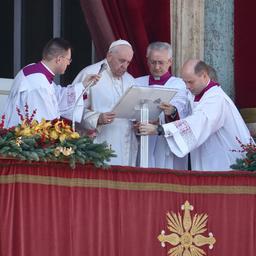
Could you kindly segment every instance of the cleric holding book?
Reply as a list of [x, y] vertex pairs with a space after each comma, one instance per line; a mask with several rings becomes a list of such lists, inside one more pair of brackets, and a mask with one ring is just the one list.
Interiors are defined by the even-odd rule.
[[[160, 107], [163, 111], [160, 115], [157, 121], [161, 124], [179, 119], [184, 117], [187, 110], [188, 103], [188, 99], [186, 86], [182, 79], [179, 78], [172, 75], [170, 68], [172, 64], [172, 48], [170, 44], [166, 42], [154, 42], [148, 45], [146, 54], [148, 66], [150, 73], [150, 75], [143, 76], [136, 79], [136, 85], [153, 87], [158, 86], [175, 90], [177, 92], [170, 102], [161, 103]], [[187, 156], [181, 158], [174, 155], [170, 150], [164, 136], [149, 136], [149, 167], [166, 168], [170, 169], [185, 170], [188, 168]], [[150, 121], [156, 121], [155, 119]]]
[[[76, 100], [86, 87], [93, 81], [98, 81], [101, 76], [95, 75], [89, 75], [79, 83], [65, 87], [55, 84], [53, 80], [55, 75], [64, 74], [66, 69], [71, 64], [71, 46], [69, 42], [61, 38], [53, 38], [45, 46], [42, 53], [42, 60], [37, 63], [29, 64], [19, 71], [15, 78], [3, 113], [5, 114], [5, 127], [10, 127], [15, 126], [21, 122], [20, 118], [17, 112], [17, 107], [23, 116], [25, 116], [25, 105], [27, 105], [30, 117], [35, 110], [34, 119], [40, 122], [43, 118], [47, 120], [53, 120], [62, 116], [71, 120], [72, 119], [73, 109]], [[76, 113], [77, 121], [80, 121], [82, 116], [82, 111]]]
[[85, 131], [93, 131], [95, 134], [95, 143], [101, 143], [106, 141], [115, 152], [118, 157], [111, 158], [110, 164], [115, 165], [119, 165], [134, 166], [135, 164], [137, 153], [137, 140], [133, 128], [133, 124], [130, 120], [126, 119], [115, 118], [115, 113], [111, 112], [115, 105], [124, 94], [128, 88], [135, 84], [134, 79], [127, 71], [127, 69], [133, 57], [133, 49], [129, 42], [120, 39], [111, 43], [105, 59], [99, 62], [89, 66], [80, 71], [73, 83], [81, 82], [88, 74], [94, 73], [98, 73], [103, 63], [106, 63], [106, 70], [102, 72], [101, 78], [94, 87], [92, 87], [85, 101], [85, 107], [86, 111], [81, 123], [81, 128]]
[[245, 144], [249, 143], [251, 138], [248, 130], [238, 110], [232, 101], [216, 82], [210, 80], [209, 74], [208, 65], [202, 61], [195, 59], [190, 59], [182, 67], [181, 75], [190, 93], [190, 110], [187, 117], [176, 121], [161, 125], [141, 124], [140, 131], [142, 135], [148, 135], [153, 134], [164, 135], [171, 150], [177, 156], [182, 157], [190, 152], [191, 158], [191, 166], [192, 170], [212, 171], [221, 171], [230, 170], [231, 164], [234, 164], [237, 158], [242, 158], [243, 154], [240, 150], [240, 145], [236, 138]]

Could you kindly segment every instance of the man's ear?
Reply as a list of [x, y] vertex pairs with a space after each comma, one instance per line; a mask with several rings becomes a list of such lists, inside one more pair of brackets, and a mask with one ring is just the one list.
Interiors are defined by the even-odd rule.
[[109, 62], [111, 60], [112, 56], [112, 55], [109, 51], [106, 56], [107, 61]]
[[171, 67], [173, 63], [173, 59], [172, 58], [168, 58], [170, 59], [168, 60], [170, 64]]
[[205, 71], [204, 70], [202, 76], [203, 78], [205, 83], [207, 83], [209, 80], [210, 79], [208, 73]]
[[55, 63], [58, 64], [61, 62], [61, 56], [57, 56], [55, 59]]

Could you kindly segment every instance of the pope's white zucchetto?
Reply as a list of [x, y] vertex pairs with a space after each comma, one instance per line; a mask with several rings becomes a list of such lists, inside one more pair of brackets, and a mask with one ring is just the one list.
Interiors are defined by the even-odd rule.
[[121, 45], [127, 45], [131, 47], [132, 48], [131, 44], [127, 41], [125, 40], [120, 39], [118, 40], [117, 40], [111, 43], [110, 48], [109, 46], [109, 50], [110, 50], [115, 47]]

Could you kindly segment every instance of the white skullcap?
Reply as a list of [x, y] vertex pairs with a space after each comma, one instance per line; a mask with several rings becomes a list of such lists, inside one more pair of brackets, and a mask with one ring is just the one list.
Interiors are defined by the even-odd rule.
[[113, 47], [115, 47], [121, 45], [127, 45], [131, 47], [132, 48], [131, 44], [127, 41], [125, 40], [120, 39], [118, 40], [117, 40], [111, 43], [111, 44], [109, 48], [110, 51]]

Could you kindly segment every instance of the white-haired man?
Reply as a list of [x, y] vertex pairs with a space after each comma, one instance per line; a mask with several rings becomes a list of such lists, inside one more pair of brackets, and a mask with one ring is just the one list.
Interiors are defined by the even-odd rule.
[[83, 129], [94, 130], [96, 134], [95, 142], [100, 143], [106, 141], [116, 153], [117, 157], [112, 157], [110, 164], [115, 165], [119, 165], [134, 166], [135, 164], [137, 153], [137, 140], [133, 129], [133, 125], [130, 120], [115, 118], [115, 113], [111, 112], [111, 111], [120, 98], [130, 86], [134, 85], [134, 78], [126, 71], [133, 57], [133, 49], [129, 42], [120, 39], [111, 43], [105, 59], [95, 64], [89, 66], [85, 68], [78, 74], [73, 83], [76, 83], [83, 80], [88, 74], [98, 73], [102, 64], [107, 63], [107, 69], [102, 74], [101, 78], [95, 86], [91, 88], [90, 92], [87, 96], [87, 110], [80, 125]]
[[[147, 48], [146, 56], [150, 75], [140, 77], [136, 79], [136, 85], [143, 86], [163, 86], [177, 91], [177, 93], [170, 103], [161, 103], [160, 107], [163, 109], [163, 114], [162, 112], [159, 118], [160, 124], [173, 121], [184, 117], [187, 110], [188, 100], [186, 86], [182, 79], [173, 76], [169, 70], [172, 64], [172, 48], [170, 44], [165, 42], [152, 42]], [[174, 155], [170, 150], [164, 136], [151, 136], [149, 139], [149, 167], [167, 168], [183, 170], [187, 169], [187, 156], [180, 158]]]

